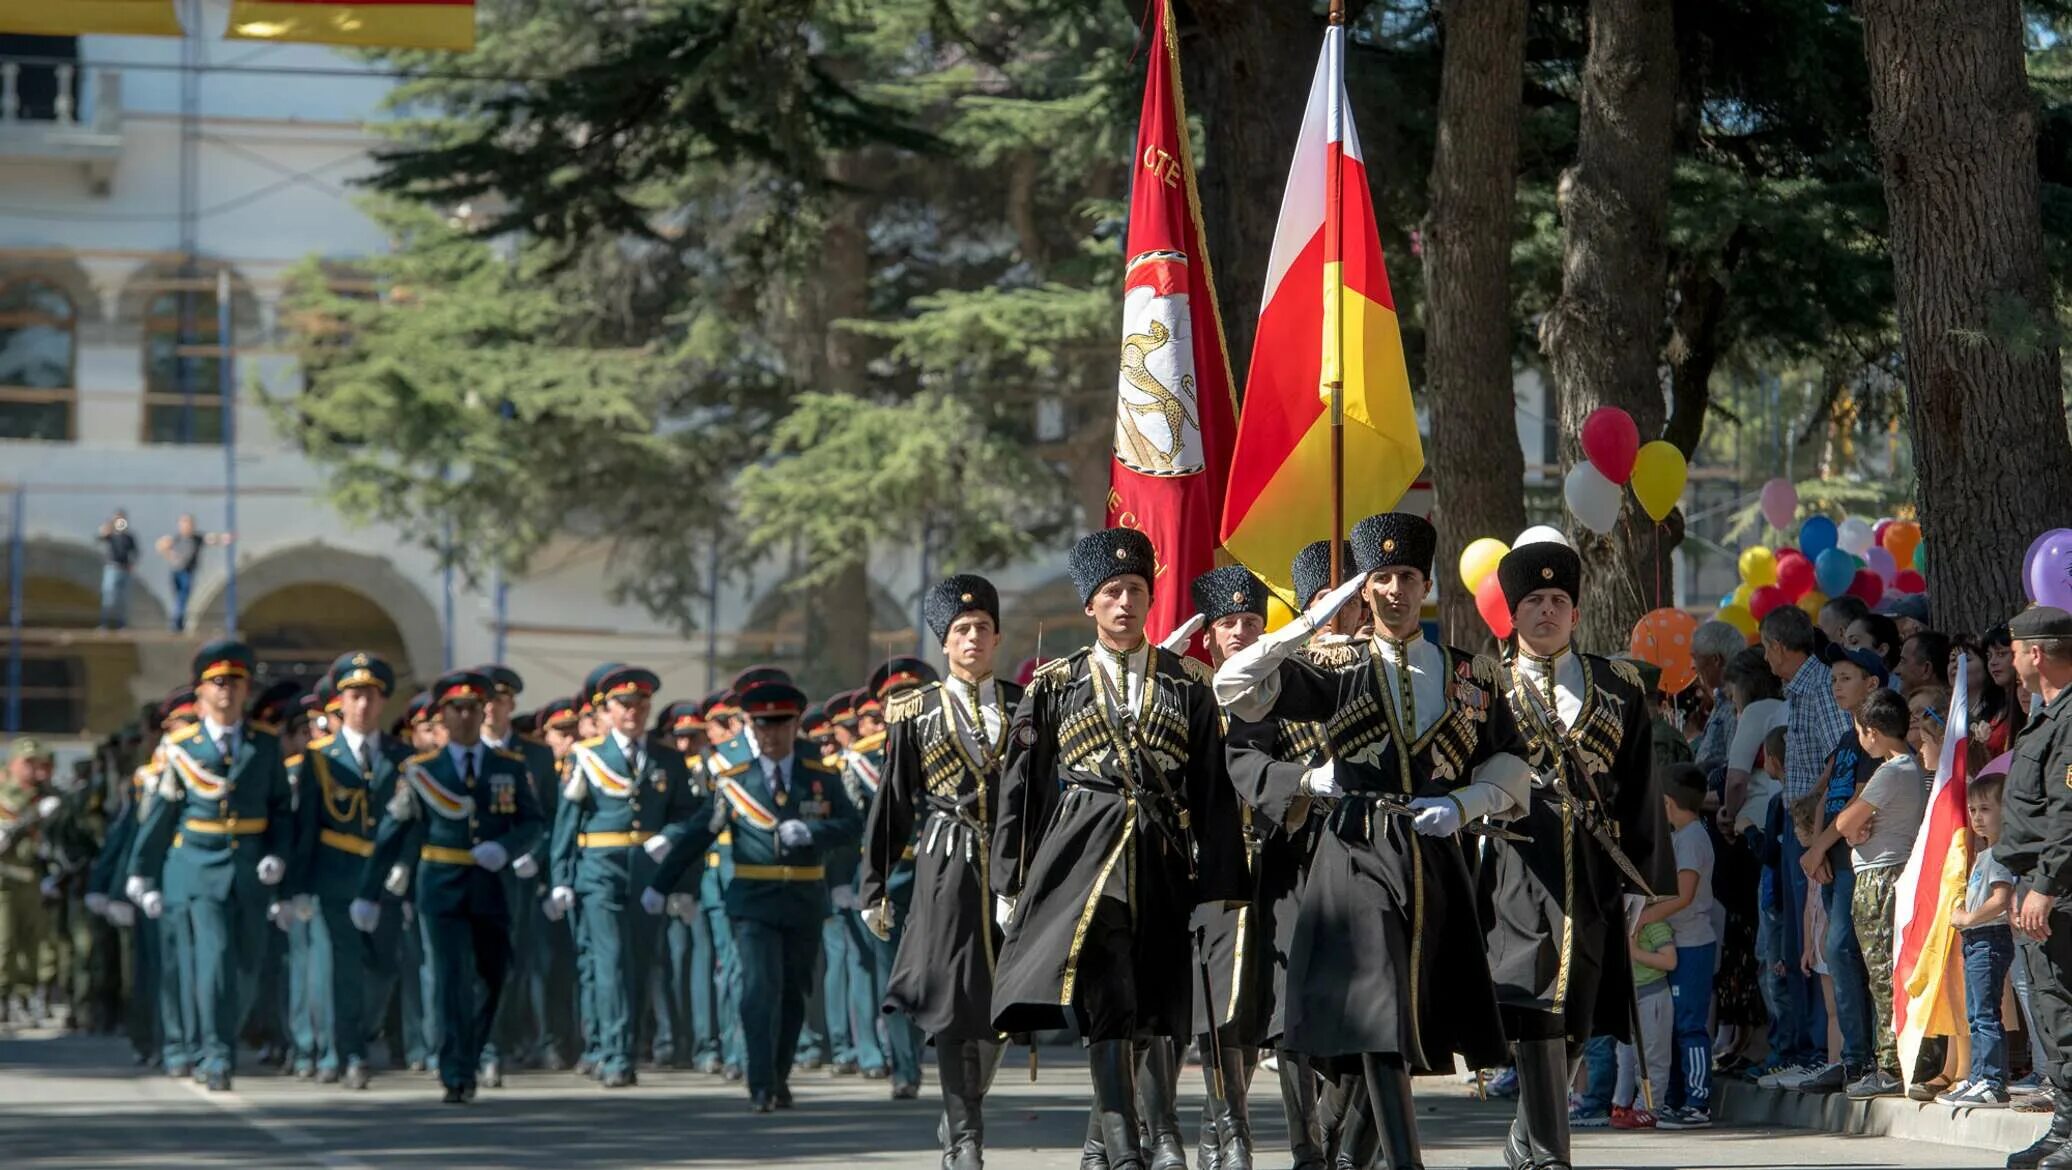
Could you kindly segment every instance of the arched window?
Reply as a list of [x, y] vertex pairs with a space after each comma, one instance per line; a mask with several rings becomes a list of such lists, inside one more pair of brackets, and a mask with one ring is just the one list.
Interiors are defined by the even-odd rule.
[[0, 439], [67, 441], [74, 437], [76, 346], [76, 313], [71, 299], [53, 283], [35, 278], [0, 278]]
[[223, 357], [214, 351], [220, 341], [216, 284], [212, 276], [171, 277], [147, 302], [143, 325], [143, 352], [145, 383], [144, 442], [219, 444], [222, 439], [221, 381]]

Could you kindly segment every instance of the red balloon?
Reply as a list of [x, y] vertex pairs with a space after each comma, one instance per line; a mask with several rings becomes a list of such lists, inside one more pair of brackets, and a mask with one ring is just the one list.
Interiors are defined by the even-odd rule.
[[1787, 602], [1796, 602], [1815, 586], [1815, 573], [1813, 565], [1801, 555], [1793, 555], [1790, 559], [1779, 558], [1775, 588], [1781, 591]]
[[1789, 560], [1798, 560], [1807, 561], [1810, 565], [1810, 559], [1796, 547], [1783, 547], [1772, 550], [1774, 558], [1780, 565]]
[[1513, 620], [1508, 604], [1496, 574], [1492, 573], [1485, 577], [1476, 591], [1476, 605], [1479, 613], [1499, 641], [1510, 637], [1513, 631]]
[[1581, 447], [1588, 461], [1612, 483], [1622, 485], [1630, 481], [1639, 448], [1639, 433], [1633, 418], [1623, 409], [1608, 406], [1596, 409], [1584, 421], [1580, 435]]
[[1766, 585], [1753, 590], [1750, 595], [1747, 607], [1751, 616], [1759, 621], [1771, 611], [1789, 603], [1795, 599], [1787, 596], [1785, 591], [1777, 585]]
[[1883, 547], [1888, 529], [1896, 522], [1892, 518], [1878, 520], [1873, 528], [1874, 544], [1878, 547]]
[[1868, 605], [1875, 606], [1882, 599], [1885, 589], [1883, 581], [1876, 572], [1868, 569], [1858, 569], [1847, 591], [1848, 595], [1860, 598]]
[[1893, 586], [1896, 591], [1907, 594], [1918, 594], [1926, 592], [1926, 583], [1923, 574], [1911, 569], [1898, 571], [1895, 576]]

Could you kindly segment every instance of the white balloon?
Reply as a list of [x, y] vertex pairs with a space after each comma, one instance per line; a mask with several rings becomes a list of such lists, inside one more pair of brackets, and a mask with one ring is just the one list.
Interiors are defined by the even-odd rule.
[[1864, 558], [1874, 542], [1874, 533], [1870, 524], [1861, 519], [1851, 517], [1843, 521], [1838, 527], [1837, 536], [1837, 546], [1852, 556]]
[[1554, 543], [1566, 546], [1569, 542], [1565, 535], [1559, 529], [1546, 525], [1535, 525], [1521, 532], [1512, 543], [1512, 549], [1535, 543]]
[[1607, 533], [1615, 525], [1623, 501], [1621, 489], [1590, 464], [1586, 462], [1576, 464], [1567, 475], [1564, 485], [1564, 495], [1570, 510], [1585, 527], [1599, 534]]

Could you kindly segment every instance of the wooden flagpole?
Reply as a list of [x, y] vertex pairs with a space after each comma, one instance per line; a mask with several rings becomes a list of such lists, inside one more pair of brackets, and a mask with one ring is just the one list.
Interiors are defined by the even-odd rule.
[[[1327, 386], [1330, 398], [1330, 444], [1331, 530], [1327, 538], [1330, 552], [1330, 578], [1333, 588], [1342, 583], [1345, 567], [1342, 563], [1345, 528], [1343, 489], [1344, 356], [1343, 321], [1342, 185], [1343, 144], [1338, 152], [1327, 151], [1327, 191], [1325, 215], [1325, 257], [1327, 265], [1335, 265], [1334, 276], [1324, 293], [1333, 302], [1327, 307], [1333, 324], [1331, 376]], [[1342, 28], [1344, 21], [1343, 0], [1331, 0], [1329, 23], [1333, 28]], [[1338, 92], [1327, 97], [1334, 105], [1339, 99]], [[1306, 605], [1309, 599], [1298, 599], [1299, 604]]]

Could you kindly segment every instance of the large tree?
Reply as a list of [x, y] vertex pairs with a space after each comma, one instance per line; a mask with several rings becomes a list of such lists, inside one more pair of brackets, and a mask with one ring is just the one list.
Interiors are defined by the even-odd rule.
[[2062, 523], [2072, 464], [2059, 362], [2058, 328], [2042, 223], [2037, 156], [2038, 105], [2025, 77], [2023, 9], [2015, 0], [1866, 0], [1860, 3], [1884, 190], [1891, 217], [1891, 250], [1906, 357], [1909, 417], [1919, 473], [1917, 497], [1928, 550], [1930, 596], [1936, 624], [1945, 629], [1980, 630], [2004, 620], [2023, 601], [2017, 550], [2034, 534]]

